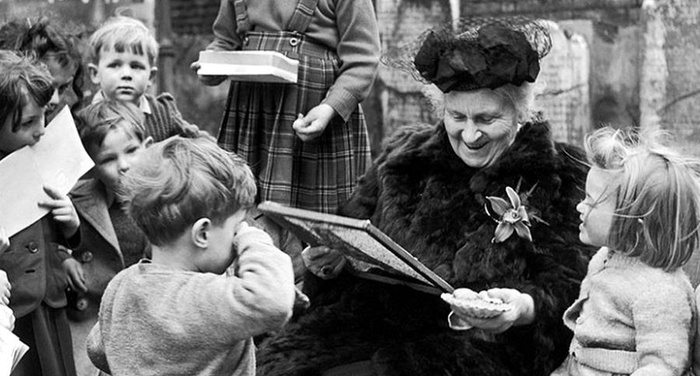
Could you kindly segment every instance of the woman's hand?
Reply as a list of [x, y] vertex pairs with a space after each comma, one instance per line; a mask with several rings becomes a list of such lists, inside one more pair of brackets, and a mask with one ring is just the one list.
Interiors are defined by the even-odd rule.
[[83, 270], [81, 265], [78, 261], [71, 257], [64, 260], [62, 264], [63, 269], [66, 273], [68, 278], [67, 279], [68, 284], [72, 290], [77, 291], [83, 292], [87, 292], [87, 287], [85, 278]]
[[8, 249], [10, 245], [9, 237], [8, 237], [6, 232], [3, 226], [1, 224], [0, 226], [0, 253], [1, 253]]
[[60, 224], [62, 228], [64, 237], [67, 239], [73, 236], [77, 232], [80, 222], [78, 215], [71, 201], [67, 195], [61, 193], [53, 187], [48, 186], [44, 186], [44, 191], [49, 195], [50, 199], [39, 202], [40, 206], [48, 208], [50, 210], [54, 220]]
[[[214, 86], [218, 85], [225, 80], [227, 76], [203, 75], [198, 75], [199, 81], [208, 86]], [[190, 65], [190, 69], [196, 73], [201, 67], [201, 65], [197, 60]]]
[[470, 300], [479, 295], [485, 298], [493, 298], [500, 299], [504, 303], [509, 304], [513, 307], [509, 310], [492, 317], [486, 318], [480, 318], [467, 315], [464, 311], [460, 310], [458, 306], [450, 305], [457, 318], [456, 326], [463, 329], [472, 326], [487, 331], [497, 333], [501, 333], [509, 329], [513, 326], [527, 325], [533, 322], [535, 318], [534, 302], [531, 296], [520, 292], [514, 289], [506, 289], [496, 288], [481, 292], [477, 294], [472, 290], [460, 288], [456, 290], [453, 294], [457, 299], [463, 299]]
[[313, 108], [304, 117], [303, 114], [299, 114], [298, 119], [294, 121], [292, 126], [298, 137], [303, 141], [310, 141], [320, 136], [324, 131], [333, 117], [336, 115], [335, 110], [330, 105], [324, 104], [320, 104]]
[[0, 270], [0, 305], [9, 305], [11, 294], [11, 285], [8, 278], [6, 273], [4, 270]]
[[302, 260], [306, 268], [315, 275], [323, 279], [331, 279], [336, 277], [342, 270], [346, 262], [345, 257], [338, 251], [325, 246], [321, 246], [317, 247], [308, 247], [302, 251]]

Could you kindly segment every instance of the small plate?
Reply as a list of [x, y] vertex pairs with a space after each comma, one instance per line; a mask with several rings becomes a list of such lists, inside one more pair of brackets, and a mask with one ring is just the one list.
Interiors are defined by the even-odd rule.
[[457, 299], [451, 294], [442, 293], [441, 297], [444, 301], [451, 305], [459, 314], [479, 318], [489, 318], [494, 317], [513, 308], [512, 304], [505, 303], [496, 298], [485, 298], [477, 295], [474, 299]]

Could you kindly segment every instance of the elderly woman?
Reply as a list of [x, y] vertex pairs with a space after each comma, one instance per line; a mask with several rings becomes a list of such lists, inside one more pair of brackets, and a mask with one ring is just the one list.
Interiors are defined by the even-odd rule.
[[553, 142], [548, 124], [529, 115], [532, 85], [539, 71], [539, 59], [547, 53], [551, 43], [546, 29], [529, 21], [490, 22], [456, 33], [447, 29], [427, 33], [413, 61], [422, 77], [438, 86], [443, 101], [442, 120], [435, 126], [414, 126], [401, 129], [385, 144], [385, 148], [338, 214], [369, 220], [458, 290], [454, 297], [470, 296], [479, 291], [510, 304], [511, 309], [488, 319], [450, 315], [451, 307], [435, 295], [402, 286], [362, 279], [348, 272], [351, 267], [338, 252], [323, 247], [307, 249], [303, 256], [310, 272], [317, 274], [305, 282], [313, 302], [308, 312], [261, 346], [258, 356], [259, 375], [548, 375], [566, 356], [570, 335], [562, 322], [562, 313], [577, 296], [580, 281], [585, 273], [590, 250], [578, 240], [579, 219], [574, 206], [581, 200], [586, 171], [580, 149]]

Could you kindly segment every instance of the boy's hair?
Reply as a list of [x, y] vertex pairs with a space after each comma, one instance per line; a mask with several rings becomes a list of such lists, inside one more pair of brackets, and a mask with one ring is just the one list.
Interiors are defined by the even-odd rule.
[[678, 154], [669, 147], [661, 144], [663, 133], [659, 131], [637, 131], [633, 129], [621, 130], [604, 127], [587, 136], [586, 149], [592, 167], [612, 172], [615, 177], [611, 183], [615, 188], [617, 202], [608, 242], [611, 248], [632, 257], [638, 257], [648, 265], [666, 270], [672, 270], [686, 263], [700, 243], [700, 188], [698, 172], [698, 160]]
[[6, 23], [0, 29], [0, 49], [7, 49], [24, 52], [32, 55], [41, 60], [49, 56], [53, 55], [61, 67], [75, 66], [77, 70], [72, 83], [72, 88], [78, 98], [77, 107], [83, 100], [83, 60], [84, 44], [81, 39], [84, 32], [78, 29], [70, 31], [50, 22], [49, 18], [44, 16], [34, 21], [27, 19], [17, 19]]
[[0, 50], [0, 128], [10, 119], [11, 131], [15, 133], [21, 124], [22, 110], [28, 100], [34, 100], [39, 107], [43, 107], [47, 105], [53, 95], [52, 79], [48, 69], [42, 64], [29, 57], [18, 55], [12, 51]]
[[155, 38], [149, 29], [140, 21], [133, 18], [122, 16], [116, 16], [109, 19], [99, 28], [94, 32], [90, 38], [90, 44], [93, 56], [93, 62], [99, 62], [101, 51], [130, 52], [139, 55], [146, 55], [151, 66], [155, 66], [158, 54], [158, 44]]
[[145, 119], [143, 113], [132, 103], [106, 99], [89, 105], [77, 113], [75, 118], [78, 131], [83, 145], [86, 150], [91, 155], [101, 147], [107, 134], [118, 127], [122, 128], [142, 142], [145, 138], [145, 133], [143, 127]]
[[127, 203], [127, 211], [152, 244], [157, 245], [170, 244], [200, 218], [208, 218], [216, 225], [222, 225], [226, 219], [240, 210], [253, 206], [256, 193], [255, 181], [251, 170], [240, 157], [219, 147], [211, 136], [203, 135], [199, 137], [191, 138], [173, 137], [158, 143], [145, 150], [137, 163], [127, 172], [123, 181], [121, 196]]

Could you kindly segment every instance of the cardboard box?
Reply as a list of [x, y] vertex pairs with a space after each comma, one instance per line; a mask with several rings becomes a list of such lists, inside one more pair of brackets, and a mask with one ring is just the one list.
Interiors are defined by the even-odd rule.
[[208, 50], [200, 52], [199, 57], [200, 68], [197, 74], [205, 75], [228, 76], [231, 80], [242, 81], [281, 83], [297, 83], [298, 61], [287, 57], [281, 53], [273, 51], [214, 51]]

